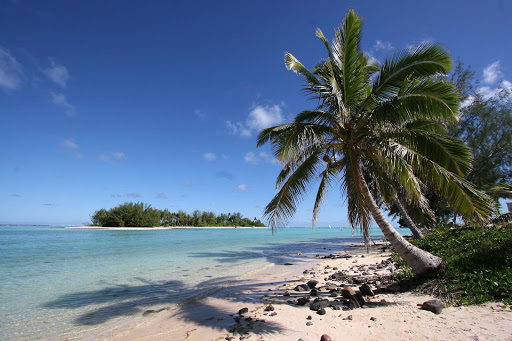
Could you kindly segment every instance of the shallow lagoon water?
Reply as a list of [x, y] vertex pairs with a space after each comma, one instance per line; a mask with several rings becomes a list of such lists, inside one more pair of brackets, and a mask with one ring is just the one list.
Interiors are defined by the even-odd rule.
[[[329, 246], [338, 250], [348, 243], [361, 240], [359, 233], [352, 234], [350, 229], [318, 228], [313, 231], [309, 228], [287, 228], [278, 230], [274, 236], [269, 229], [183, 229], [146, 231], [76, 230], [44, 226], [0, 226], [0, 340], [29, 339], [83, 339], [86, 333], [112, 329], [131, 317], [140, 315], [144, 310], [177, 304], [199, 295], [205, 295], [243, 275], [274, 264], [280, 264], [297, 252], [326, 254], [324, 247]], [[372, 230], [372, 236], [382, 238], [379, 230]]]

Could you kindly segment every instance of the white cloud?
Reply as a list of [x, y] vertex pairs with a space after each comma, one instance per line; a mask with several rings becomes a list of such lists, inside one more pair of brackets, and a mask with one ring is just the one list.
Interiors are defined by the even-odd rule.
[[22, 69], [21, 65], [8, 50], [0, 47], [0, 87], [10, 90], [14, 90], [21, 87], [22, 79], [21, 81], [22, 73]]
[[262, 163], [271, 163], [279, 166], [280, 164], [279, 160], [276, 159], [267, 153], [265, 152], [261, 152], [257, 154], [253, 152], [248, 152], [244, 157], [245, 162], [255, 165]]
[[44, 74], [51, 80], [60, 86], [64, 88], [65, 88], [69, 79], [69, 73], [66, 67], [62, 65], [58, 65], [52, 60], [50, 60], [51, 64], [51, 66], [43, 71]]
[[98, 159], [101, 161], [113, 164], [114, 163], [117, 161], [121, 161], [121, 160], [125, 159], [125, 154], [122, 152], [111, 152], [109, 153], [104, 153], [99, 155]]
[[240, 191], [247, 191], [248, 189], [247, 185], [245, 184], [241, 184], [237, 186], [233, 191], [237, 192]]
[[83, 153], [80, 152], [77, 144], [74, 139], [70, 138], [68, 139], [63, 140], [60, 142], [60, 146], [65, 149], [72, 151], [76, 158], [81, 159], [83, 158]]
[[502, 73], [500, 69], [500, 61], [496, 61], [483, 69], [484, 82], [488, 84], [492, 84], [496, 82], [498, 78], [502, 77]]
[[158, 193], [156, 196], [157, 199], [166, 199], [168, 198], [166, 194], [164, 193]]
[[386, 41], [376, 40], [374, 45], [374, 49], [375, 51], [384, 50], [388, 50], [393, 49], [393, 45], [389, 42]]
[[186, 180], [182, 182], [182, 185], [185, 186], [189, 186], [193, 183], [190, 182], [192, 181]]
[[248, 116], [245, 122], [238, 122], [226, 121], [226, 125], [230, 133], [236, 135], [243, 137], [250, 137], [253, 133], [257, 133], [262, 129], [281, 124], [284, 120], [283, 114], [280, 105], [266, 106], [257, 105], [253, 107], [250, 111]]
[[216, 160], [217, 158], [216, 154], [214, 153], [208, 152], [210, 153], [205, 153], [203, 156], [206, 161], [212, 162]]
[[69, 103], [65, 95], [61, 93], [53, 93], [52, 91], [51, 95], [52, 97], [52, 101], [55, 105], [59, 106], [64, 109], [64, 113], [68, 116], [74, 116], [76, 113], [75, 107]]
[[201, 119], [203, 119], [207, 118], [207, 114], [201, 110], [200, 109], [196, 109], [195, 111], [194, 109], [194, 115]]
[[248, 152], [245, 156], [244, 158], [245, 162], [253, 164], [258, 164], [260, 160], [259, 159], [254, 152]]
[[66, 139], [62, 141], [61, 141], [60, 145], [62, 146], [60, 147], [71, 149], [78, 149], [78, 146], [74, 140], [75, 139]]

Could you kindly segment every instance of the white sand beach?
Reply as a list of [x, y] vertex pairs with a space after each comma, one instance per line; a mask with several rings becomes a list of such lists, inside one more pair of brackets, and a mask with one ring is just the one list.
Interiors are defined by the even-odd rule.
[[[439, 315], [420, 309], [419, 305], [434, 298], [428, 295], [406, 292], [391, 293], [378, 291], [374, 297], [365, 296], [366, 304], [353, 310], [343, 310], [340, 297], [332, 297], [325, 286], [339, 286], [342, 282], [328, 279], [329, 276], [340, 271], [349, 275], [357, 275], [371, 283], [370, 276], [390, 274], [390, 267], [387, 261], [390, 255], [389, 249], [381, 250], [388, 243], [380, 242], [371, 247], [370, 254], [366, 253], [363, 244], [355, 245], [337, 254], [348, 258], [322, 259], [309, 254], [298, 254], [292, 265], [276, 265], [248, 275], [210, 296], [190, 302], [178, 308], [162, 307], [160, 311], [147, 311], [131, 327], [106, 333], [102, 338], [112, 340], [287, 340], [319, 341], [324, 333], [334, 340], [512, 340], [512, 313], [510, 309], [504, 310], [496, 303], [479, 306], [445, 307]], [[326, 315], [320, 315], [310, 309], [308, 305], [300, 306], [295, 303], [300, 297], [309, 297], [309, 291], [299, 292], [292, 290], [299, 284], [304, 284], [313, 279], [318, 281], [319, 296], [328, 299], [342, 309], [326, 307]], [[245, 307], [249, 311], [239, 318], [238, 311]], [[357, 291], [360, 284], [352, 284], [353, 289]], [[270, 303], [274, 310], [265, 311]], [[375, 290], [376, 284], [369, 284]], [[283, 295], [287, 290], [290, 296]]]

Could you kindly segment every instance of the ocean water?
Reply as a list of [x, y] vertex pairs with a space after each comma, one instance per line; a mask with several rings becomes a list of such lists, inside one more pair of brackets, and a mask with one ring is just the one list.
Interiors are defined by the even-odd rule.
[[[90, 335], [119, 326], [148, 309], [174, 305], [199, 295], [205, 295], [252, 271], [283, 262], [298, 252], [327, 254], [330, 248], [338, 250], [348, 243], [361, 240], [359, 233], [351, 234], [350, 229], [326, 228], [284, 228], [273, 235], [269, 229], [188, 229], [143, 231], [75, 230], [44, 226], [0, 226], [0, 340], [47, 340], [88, 339]], [[380, 231], [374, 230], [372, 236], [381, 237]]]

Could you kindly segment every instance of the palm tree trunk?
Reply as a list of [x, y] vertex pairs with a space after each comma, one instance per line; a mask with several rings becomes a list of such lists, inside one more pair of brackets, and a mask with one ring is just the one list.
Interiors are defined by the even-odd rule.
[[363, 197], [374, 219], [386, 238], [391, 244], [394, 249], [400, 256], [412, 269], [416, 275], [425, 276], [432, 276], [445, 271], [445, 264], [442, 259], [416, 247], [404, 239], [388, 221], [376, 203], [366, 183], [360, 167], [355, 167], [360, 181], [360, 185]]
[[395, 199], [395, 203], [397, 206], [399, 210], [401, 216], [405, 221], [407, 225], [411, 231], [415, 239], [419, 239], [423, 238], [423, 235], [421, 231], [412, 220], [402, 204], [402, 203], [398, 197], [398, 195]]

